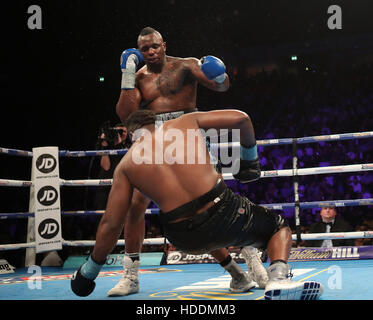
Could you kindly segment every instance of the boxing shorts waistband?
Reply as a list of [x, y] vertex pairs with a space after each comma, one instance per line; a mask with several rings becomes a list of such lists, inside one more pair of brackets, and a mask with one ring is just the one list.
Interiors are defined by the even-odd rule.
[[222, 195], [227, 188], [226, 184], [223, 180], [219, 179], [217, 183], [211, 190], [199, 197], [179, 207], [168, 212], [164, 212], [160, 211], [159, 217], [161, 224], [168, 224], [172, 221], [182, 218], [190, 218], [194, 216], [197, 216], [196, 212], [209, 202], [213, 201], [216, 203], [221, 200], [220, 196]]
[[195, 109], [191, 110], [181, 110], [177, 111], [160, 113], [156, 114], [156, 121], [160, 121], [164, 122], [170, 120], [175, 119], [185, 114], [194, 112], [198, 111], [198, 109]]

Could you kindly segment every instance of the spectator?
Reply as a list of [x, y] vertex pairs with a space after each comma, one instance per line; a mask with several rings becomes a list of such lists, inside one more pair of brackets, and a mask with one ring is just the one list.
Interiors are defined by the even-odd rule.
[[[322, 207], [320, 213], [321, 220], [319, 222], [315, 223], [310, 226], [309, 233], [319, 233], [342, 232], [350, 232], [354, 230], [351, 225], [340, 217], [337, 217], [337, 211], [335, 207]], [[306, 241], [305, 246], [310, 247], [324, 247], [349, 246], [354, 246], [354, 241], [350, 239], [336, 239], [334, 240], [310, 240]]]

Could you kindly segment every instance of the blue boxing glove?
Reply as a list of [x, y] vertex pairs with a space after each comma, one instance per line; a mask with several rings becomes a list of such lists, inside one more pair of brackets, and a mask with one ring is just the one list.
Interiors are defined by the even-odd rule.
[[240, 154], [240, 159], [238, 159], [239, 163], [239, 170], [237, 174], [233, 174], [233, 177], [237, 180], [242, 183], [246, 183], [258, 180], [261, 175], [260, 162], [259, 164], [257, 149], [257, 144], [248, 148], [241, 145]]
[[122, 76], [121, 89], [134, 89], [135, 85], [135, 74], [137, 70], [138, 65], [143, 62], [143, 56], [139, 50], [134, 48], [124, 50], [122, 54], [120, 60], [120, 65], [122, 72]]
[[72, 275], [71, 280], [71, 288], [74, 293], [79, 296], [84, 297], [90, 295], [93, 291], [95, 287], [95, 283], [94, 281], [98, 275], [100, 271], [103, 264], [104, 263], [100, 264], [94, 261], [90, 256], [86, 262]]
[[213, 80], [218, 83], [222, 83], [224, 82], [226, 77], [225, 72], [226, 72], [226, 68], [224, 64], [219, 58], [212, 56], [206, 56], [201, 59], [202, 66], [201, 64], [201, 67], [202, 71], [209, 80]]

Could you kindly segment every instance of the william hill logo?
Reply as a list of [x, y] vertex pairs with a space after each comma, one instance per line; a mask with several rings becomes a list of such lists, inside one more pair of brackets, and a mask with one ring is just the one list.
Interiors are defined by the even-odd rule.
[[298, 250], [296, 249], [292, 249], [290, 253], [289, 260], [323, 260], [330, 259], [332, 255], [332, 249], [328, 249], [321, 251], [321, 252], [315, 249], [302, 249]]
[[312, 248], [292, 249], [289, 257], [289, 261], [293, 261], [316, 260], [327, 260], [352, 259], [356, 259], [361, 258], [357, 247], [336, 247], [334, 248], [327, 248], [323, 249], [319, 248]]

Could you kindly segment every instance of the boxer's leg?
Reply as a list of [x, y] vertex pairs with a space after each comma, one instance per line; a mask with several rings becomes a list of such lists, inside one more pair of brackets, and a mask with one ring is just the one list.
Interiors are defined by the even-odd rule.
[[142, 248], [143, 242], [145, 235], [145, 212], [151, 201], [135, 188], [133, 195], [130, 208], [127, 217], [124, 229], [125, 247], [125, 251], [128, 255], [132, 256], [133, 260], [138, 260]]
[[223, 248], [209, 252], [218, 262], [223, 268], [229, 272], [232, 277], [230, 284], [230, 291], [235, 292], [245, 292], [255, 286], [255, 284], [245, 271], [232, 259], [227, 249]]
[[135, 188], [133, 195], [130, 208], [126, 220], [124, 229], [125, 245], [125, 255], [122, 261], [122, 264], [124, 268], [124, 272], [123, 276], [117, 285], [108, 292], [108, 296], [124, 296], [129, 294], [136, 293], [139, 291], [138, 271], [140, 264], [139, 258], [145, 234], [145, 212], [151, 201], [143, 195]]
[[291, 232], [289, 227], [282, 227], [272, 236], [268, 243], [267, 249], [271, 264], [267, 269], [269, 280], [265, 288], [265, 299], [270, 300], [315, 300], [319, 298], [323, 292], [323, 288], [321, 284], [315, 281], [297, 282], [291, 280], [290, 267], [287, 263], [291, 246]]
[[246, 262], [249, 275], [253, 280], [257, 283], [258, 287], [264, 289], [268, 281], [268, 276], [267, 271], [263, 265], [261, 258], [261, 252], [257, 248], [250, 246], [246, 246], [241, 249], [241, 253]]

